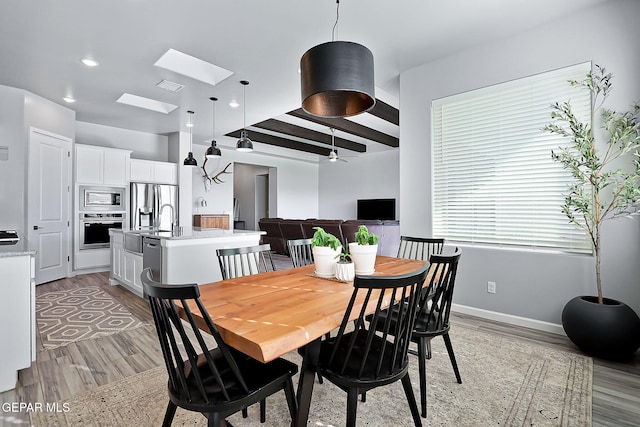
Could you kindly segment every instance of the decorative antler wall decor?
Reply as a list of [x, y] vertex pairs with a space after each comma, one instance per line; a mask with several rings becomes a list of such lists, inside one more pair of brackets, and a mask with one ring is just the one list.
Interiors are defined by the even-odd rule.
[[226, 170], [232, 165], [229, 162], [222, 170], [212, 177], [210, 177], [206, 169], [207, 157], [205, 160], [201, 168], [202, 168], [204, 174], [203, 175], [205, 190], [209, 191], [211, 183], [220, 184], [226, 182], [218, 178], [223, 174], [229, 174], [233, 173]]

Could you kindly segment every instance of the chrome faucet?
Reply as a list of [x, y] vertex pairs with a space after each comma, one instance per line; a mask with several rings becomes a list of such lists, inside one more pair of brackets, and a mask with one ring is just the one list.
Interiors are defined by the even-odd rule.
[[175, 210], [174, 206], [170, 204], [163, 204], [160, 208], [159, 215], [161, 218], [164, 208], [166, 207], [170, 208], [171, 218], [171, 231], [173, 232], [176, 227], [177, 227], [177, 223], [176, 219]]

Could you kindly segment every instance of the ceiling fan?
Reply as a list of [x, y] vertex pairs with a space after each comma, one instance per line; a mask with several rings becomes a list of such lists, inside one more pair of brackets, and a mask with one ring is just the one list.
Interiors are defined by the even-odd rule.
[[337, 150], [335, 147], [335, 130], [334, 128], [330, 128], [332, 136], [332, 145], [330, 153], [326, 159], [330, 162], [335, 162], [337, 161], [348, 162], [348, 161], [338, 156]]

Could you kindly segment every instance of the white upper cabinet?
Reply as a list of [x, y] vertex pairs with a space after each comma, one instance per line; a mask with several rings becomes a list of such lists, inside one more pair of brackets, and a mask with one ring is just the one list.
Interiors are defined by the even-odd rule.
[[128, 164], [131, 151], [94, 146], [76, 144], [76, 182], [79, 184], [98, 184], [107, 185], [126, 186], [129, 180], [128, 173]]
[[136, 159], [130, 159], [130, 178], [132, 182], [141, 182], [167, 184], [177, 184], [177, 166], [175, 163], [161, 162]]

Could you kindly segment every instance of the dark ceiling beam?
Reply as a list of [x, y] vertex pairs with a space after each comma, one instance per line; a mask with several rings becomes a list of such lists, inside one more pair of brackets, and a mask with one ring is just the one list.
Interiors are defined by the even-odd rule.
[[[259, 132], [253, 130], [249, 130], [248, 133], [249, 138], [255, 142], [259, 142], [265, 144], [307, 152], [324, 156], [328, 156], [331, 150], [330, 149], [285, 138]], [[226, 134], [228, 137], [239, 138], [241, 134], [241, 130], [237, 130]]]
[[392, 147], [399, 147], [399, 139], [390, 135], [378, 131], [359, 124], [355, 122], [341, 118], [325, 118], [313, 116], [305, 112], [300, 108], [287, 113], [289, 115], [323, 125], [373, 141]]
[[368, 113], [380, 118], [397, 126], [399, 126], [399, 110], [392, 106], [383, 102], [377, 98], [374, 106]]
[[[278, 120], [274, 119], [270, 119], [251, 125], [255, 127], [308, 140], [313, 141], [327, 145], [330, 147], [332, 143], [331, 139], [331, 135]], [[336, 147], [342, 148], [361, 153], [366, 152], [366, 145], [342, 138], [338, 137], [335, 137], [335, 143]]]

